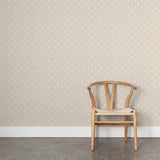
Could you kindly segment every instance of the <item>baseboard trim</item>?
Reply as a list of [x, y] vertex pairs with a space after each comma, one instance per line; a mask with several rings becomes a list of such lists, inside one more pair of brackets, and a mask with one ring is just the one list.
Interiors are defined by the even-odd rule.
[[[91, 135], [91, 128], [89, 127], [0, 127], [0, 137], [90, 137]], [[112, 127], [105, 126], [103, 127], [97, 127], [96, 130], [96, 137], [124, 137], [124, 127], [120, 126]], [[160, 137], [160, 127], [138, 127], [137, 129], [138, 137]], [[133, 128], [131, 127], [129, 127], [128, 132], [128, 137], [133, 137]]]

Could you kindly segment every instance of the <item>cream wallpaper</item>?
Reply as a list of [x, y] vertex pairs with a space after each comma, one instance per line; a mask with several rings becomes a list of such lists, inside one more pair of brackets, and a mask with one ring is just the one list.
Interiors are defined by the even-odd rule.
[[[101, 80], [115, 80], [128, 82], [138, 87], [131, 102], [131, 107], [136, 108], [138, 113], [138, 126], [160, 126], [160, 33], [160, 0], [59, 0], [0, 0], [0, 126], [90, 126], [91, 118], [91, 104], [88, 92], [86, 88], [91, 82]], [[128, 87], [117, 87], [117, 96], [116, 105], [123, 108], [124, 96], [128, 91]], [[104, 87], [101, 86], [94, 91], [98, 105], [105, 106], [104, 91], [100, 92]]]

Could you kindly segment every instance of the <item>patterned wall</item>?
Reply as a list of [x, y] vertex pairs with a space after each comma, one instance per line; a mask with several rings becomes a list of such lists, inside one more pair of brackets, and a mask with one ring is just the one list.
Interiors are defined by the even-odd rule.
[[[132, 101], [132, 107], [137, 109], [138, 115], [138, 125], [143, 126], [160, 126], [160, 97], [159, 99], [160, 91], [160, 0], [109, 0], [42, 0], [14, 0], [10, 1], [4, 0], [0, 0], [0, 126], [90, 126], [91, 118], [91, 105], [87, 89], [86, 88], [91, 82], [101, 80], [114, 80], [125, 81], [137, 86], [138, 88]], [[124, 93], [127, 88], [120, 88], [119, 94], [117, 89], [118, 100], [122, 105]], [[100, 97], [97, 104], [105, 104], [103, 91]], [[100, 87], [98, 91], [104, 88]]]

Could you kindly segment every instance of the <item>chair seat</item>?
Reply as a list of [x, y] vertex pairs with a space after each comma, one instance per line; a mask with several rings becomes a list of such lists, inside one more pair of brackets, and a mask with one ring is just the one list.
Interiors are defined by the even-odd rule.
[[133, 109], [129, 108], [119, 109], [96, 109], [95, 107], [96, 112], [95, 115], [133, 115]]

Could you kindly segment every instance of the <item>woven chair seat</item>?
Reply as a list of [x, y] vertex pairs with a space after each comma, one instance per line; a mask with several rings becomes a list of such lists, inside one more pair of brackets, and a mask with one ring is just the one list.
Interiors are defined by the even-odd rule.
[[95, 114], [98, 115], [133, 115], [133, 109], [129, 108], [119, 109], [99, 109], [95, 108], [96, 112]]

